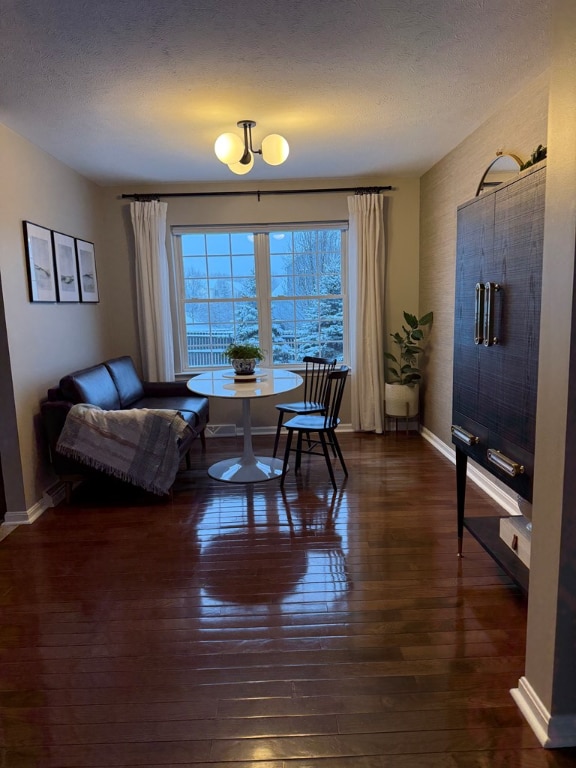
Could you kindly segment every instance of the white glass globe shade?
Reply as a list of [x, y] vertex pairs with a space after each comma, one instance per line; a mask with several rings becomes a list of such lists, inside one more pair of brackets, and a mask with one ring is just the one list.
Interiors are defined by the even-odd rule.
[[276, 134], [272, 134], [265, 137], [262, 142], [262, 157], [267, 164], [274, 165], [279, 165], [286, 161], [289, 154], [289, 145], [286, 139], [280, 135]]
[[252, 168], [254, 164], [254, 155], [250, 152], [250, 162], [245, 165], [239, 162], [228, 164], [229, 169], [234, 173], [238, 175], [243, 175], [249, 172]]
[[229, 164], [238, 162], [244, 153], [244, 143], [239, 135], [231, 133], [226, 133], [219, 136], [215, 142], [214, 149], [218, 159], [225, 164]]

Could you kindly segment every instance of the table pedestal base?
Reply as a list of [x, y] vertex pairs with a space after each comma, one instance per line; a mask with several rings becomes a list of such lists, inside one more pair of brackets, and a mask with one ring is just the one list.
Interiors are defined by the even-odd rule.
[[211, 466], [208, 470], [208, 474], [214, 479], [234, 483], [248, 483], [266, 481], [281, 477], [282, 473], [283, 461], [272, 457], [252, 456], [248, 460], [243, 456], [219, 461]]

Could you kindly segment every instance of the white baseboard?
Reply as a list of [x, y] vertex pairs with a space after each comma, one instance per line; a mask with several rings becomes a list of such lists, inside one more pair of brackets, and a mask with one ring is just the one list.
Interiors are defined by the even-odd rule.
[[[521, 514], [519, 508], [518, 502], [482, 473], [472, 464], [468, 461], [467, 470], [467, 477], [473, 482], [495, 501], [510, 515], [517, 515]], [[435, 447], [438, 451], [455, 464], [455, 450], [446, 444], [430, 431], [422, 426], [420, 430], [423, 437]]]
[[66, 498], [66, 493], [65, 484], [61, 481], [58, 480], [51, 486], [44, 491], [43, 495], [43, 499], [46, 503], [46, 507], [54, 507]]
[[4, 523], [8, 525], [14, 525], [31, 524], [36, 520], [48, 509], [55, 506], [65, 498], [65, 487], [62, 482], [57, 481], [44, 491], [42, 499], [35, 503], [32, 507], [27, 510], [7, 512], [5, 516]]
[[517, 688], [510, 691], [514, 700], [543, 747], [551, 749], [576, 746], [576, 714], [560, 715], [551, 715], [546, 708], [526, 678], [521, 677]]
[[518, 688], [511, 689], [510, 692], [514, 700], [538, 739], [543, 746], [548, 746], [548, 732], [550, 720], [550, 715], [525, 677], [521, 677], [518, 683]]
[[[243, 437], [243, 428], [233, 424], [223, 424], [221, 425], [207, 425], [206, 430], [206, 438], [219, 437]], [[261, 426], [259, 427], [252, 427], [251, 431], [252, 435], [275, 435], [276, 431], [276, 426]], [[352, 424], [340, 424], [338, 427], [338, 432], [353, 432]]]
[[5, 516], [4, 523], [10, 525], [32, 524], [37, 519], [51, 506], [44, 497], [27, 510], [7, 512]]

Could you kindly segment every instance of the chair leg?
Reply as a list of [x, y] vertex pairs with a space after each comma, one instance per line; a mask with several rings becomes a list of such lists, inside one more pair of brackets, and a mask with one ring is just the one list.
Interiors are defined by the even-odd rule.
[[337, 453], [341, 465], [345, 475], [348, 476], [347, 468], [340, 448], [338, 440], [334, 431], [331, 431], [331, 436], [333, 448]]
[[302, 431], [298, 431], [297, 444], [296, 450], [295, 469], [295, 474], [299, 471], [301, 466], [302, 450], [302, 445], [303, 435]]
[[206, 450], [206, 438], [205, 429], [203, 429], [200, 434], [200, 438], [201, 442], [202, 450], [204, 453]]
[[327, 443], [325, 435], [323, 431], [319, 431], [319, 436], [323, 451], [325, 459], [329, 472], [333, 488], [336, 490], [337, 488], [336, 482]]
[[277, 424], [277, 428], [275, 438], [272, 456], [276, 458], [280, 435], [282, 427], [283, 420], [283, 416], [284, 412], [280, 410]]
[[287, 473], [289, 456], [291, 447], [293, 431], [294, 430], [288, 429], [286, 444], [283, 463], [282, 473], [280, 481], [280, 486], [283, 487], [284, 483], [285, 477]]

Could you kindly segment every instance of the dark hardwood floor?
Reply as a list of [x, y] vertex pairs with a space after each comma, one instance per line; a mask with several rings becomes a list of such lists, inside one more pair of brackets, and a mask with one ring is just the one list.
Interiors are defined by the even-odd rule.
[[[194, 453], [194, 470], [180, 473], [171, 499], [161, 499], [109, 482], [78, 487], [70, 505], [49, 510], [31, 526], [21, 526], [0, 543], [0, 767], [5, 768], [74, 768], [114, 766], [226, 766], [236, 768], [528, 768], [576, 766], [576, 750], [543, 750], [508, 693], [524, 672], [526, 605], [523, 596], [467, 532], [464, 559], [456, 558], [455, 467], [415, 433], [384, 436], [341, 434], [341, 441], [350, 476], [334, 495], [321, 457], [304, 458], [301, 476], [288, 475], [283, 495], [277, 481], [242, 487], [210, 480], [205, 467], [240, 450], [240, 439], [209, 439], [207, 454]], [[495, 514], [501, 510], [469, 483], [467, 514]], [[254, 438], [258, 450], [269, 453], [272, 436]]]

